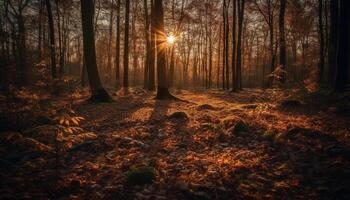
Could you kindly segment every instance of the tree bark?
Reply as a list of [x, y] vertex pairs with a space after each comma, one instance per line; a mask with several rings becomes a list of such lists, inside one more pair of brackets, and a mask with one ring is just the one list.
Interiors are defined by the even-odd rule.
[[151, 48], [150, 57], [149, 75], [148, 86], [148, 90], [153, 91], [155, 90], [155, 68], [156, 50], [157, 50], [156, 43], [156, 37], [155, 18], [155, 4], [154, 0], [151, 0], [151, 28], [150, 43], [151, 45], [150, 50]]
[[129, 25], [130, 7], [130, 0], [126, 0], [125, 3], [125, 23], [124, 42], [124, 70], [123, 83], [123, 87], [126, 91], [128, 89], [129, 85], [128, 81], [129, 61]]
[[237, 41], [237, 62], [236, 67], [237, 65], [236, 77], [237, 85], [236, 83], [236, 88], [237, 90], [241, 90], [242, 88], [241, 69], [242, 63], [242, 38], [243, 26], [244, 14], [244, 10], [245, 0], [238, 0], [238, 34]]
[[342, 27], [339, 31], [337, 42], [338, 46], [337, 60], [337, 65], [336, 82], [335, 87], [336, 91], [340, 92], [344, 92], [346, 89], [349, 82], [350, 59], [350, 54], [349, 56], [350, 48], [350, 37], [349, 39], [350, 33], [350, 13], [348, 9], [350, 8], [350, 1], [348, 0], [340, 0], [340, 4], [339, 27]]
[[57, 78], [56, 61], [56, 57], [55, 40], [54, 23], [53, 18], [51, 5], [50, 0], [44, 0], [46, 1], [46, 5], [48, 17], [48, 21], [50, 38], [50, 42], [51, 58], [51, 74], [53, 79], [55, 79]]
[[120, 14], [121, 4], [121, 0], [117, 0], [117, 4], [116, 29], [116, 47], [115, 68], [115, 88], [118, 89], [120, 88], [120, 31], [120, 18], [121, 12]]
[[[280, 48], [280, 55], [279, 62], [280, 60], [280, 65], [285, 71], [286, 67], [286, 49], [285, 30], [285, 14], [286, 4], [286, 0], [280, 0], [280, 4], [279, 23], [279, 30]], [[285, 83], [285, 80], [286, 78], [284, 74], [283, 77], [281, 79], [281, 83]]]
[[339, 0], [333, 0], [331, 1], [330, 2], [330, 17], [331, 23], [330, 27], [329, 44], [329, 51], [328, 56], [329, 54], [328, 63], [329, 67], [328, 78], [328, 85], [332, 88], [334, 88], [335, 83], [336, 69], [338, 65], [336, 57], [338, 51], [337, 46], [337, 40], [339, 29], [338, 14], [339, 16]]
[[150, 46], [151, 48], [150, 39], [150, 27], [148, 9], [148, 5], [147, 0], [144, 0], [144, 9], [145, 27], [145, 33], [146, 51], [146, 57], [144, 69], [144, 89], [147, 89], [148, 87], [148, 85], [150, 62], [151, 51]]
[[89, 101], [98, 102], [105, 102], [111, 101], [111, 98], [103, 87], [100, 79], [96, 61], [95, 40], [93, 22], [94, 8], [93, 4], [93, 0], [81, 0], [81, 13], [82, 17], [83, 39], [84, 53], [85, 63], [88, 75], [88, 77], [92, 94]]
[[166, 53], [165, 55], [166, 46], [165, 48], [166, 42], [166, 38], [164, 26], [164, 17], [163, 4], [163, 0], [155, 0], [154, 15], [155, 13], [154, 20], [154, 27], [157, 31], [156, 33], [157, 55], [157, 77], [158, 81], [157, 88], [157, 94], [156, 98], [160, 100], [169, 99], [174, 99], [175, 97], [171, 95], [168, 89], [168, 84], [166, 76]]
[[236, 91], [237, 89], [236, 71], [236, 20], [237, 4], [237, 0], [233, 0], [233, 11], [232, 30], [232, 72], [231, 70], [232, 78], [232, 91]]

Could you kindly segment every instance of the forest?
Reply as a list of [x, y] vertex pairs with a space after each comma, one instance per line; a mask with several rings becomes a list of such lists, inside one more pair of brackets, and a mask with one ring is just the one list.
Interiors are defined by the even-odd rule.
[[1, 0], [0, 6], [0, 199], [94, 199], [149, 200], [315, 199], [350, 200], [350, 0]]

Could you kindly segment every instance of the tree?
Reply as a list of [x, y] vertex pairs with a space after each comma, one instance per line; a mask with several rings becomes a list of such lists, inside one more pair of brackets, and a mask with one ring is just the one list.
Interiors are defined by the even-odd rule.
[[51, 5], [50, 0], [45, 0], [46, 4], [47, 11], [48, 15], [48, 21], [50, 38], [50, 42], [51, 58], [51, 74], [53, 79], [56, 79], [57, 77], [56, 64], [56, 56], [55, 39], [55, 35], [53, 18]]
[[335, 1], [330, 1], [330, 23], [329, 44], [329, 49], [328, 56], [329, 54], [328, 63], [329, 67], [328, 76], [328, 85], [332, 88], [334, 87], [335, 83], [335, 76], [337, 64], [337, 39], [339, 28], [338, 20], [339, 10], [338, 6], [339, 4], [339, 0], [333, 0]]
[[148, 90], [152, 91], [155, 90], [155, 64], [156, 48], [157, 50], [156, 43], [156, 37], [155, 18], [155, 4], [154, 0], [151, 0], [151, 27], [150, 46], [151, 44], [150, 50], [151, 48], [150, 57], [149, 71], [148, 86]]
[[144, 0], [144, 10], [145, 28], [145, 34], [146, 52], [146, 57], [144, 71], [144, 89], [147, 89], [148, 85], [149, 74], [149, 70], [151, 63], [150, 57], [151, 55], [151, 51], [150, 36], [149, 31], [150, 33], [150, 26], [148, 10], [148, 5], [147, 0]]
[[340, 92], [344, 92], [346, 88], [349, 83], [350, 57], [349, 55], [350, 49], [350, 37], [349, 39], [350, 33], [350, 14], [348, 8], [350, 8], [350, 1], [346, 0], [340, 0], [339, 3], [340, 13], [338, 16], [338, 23], [340, 28], [339, 31], [336, 41], [337, 49], [336, 57], [335, 59], [337, 60], [336, 65], [337, 70], [336, 71], [335, 85], [335, 89]]
[[229, 21], [228, 12], [229, 2], [228, 2], [225, 0], [223, 2], [223, 15], [224, 41], [223, 60], [223, 73], [222, 71], [223, 77], [223, 89], [229, 89]]
[[156, 34], [157, 56], [157, 77], [158, 81], [157, 88], [157, 93], [156, 98], [160, 100], [169, 99], [174, 99], [176, 98], [172, 95], [171, 95], [168, 89], [168, 82], [166, 76], [166, 46], [165, 48], [166, 42], [166, 38], [164, 24], [163, 0], [155, 0], [154, 7], [154, 17], [153, 22], [155, 30], [157, 30]]
[[323, 83], [324, 75], [324, 66], [325, 60], [324, 56], [325, 52], [324, 40], [325, 42], [324, 35], [323, 16], [323, 0], [318, 0], [318, 19], [319, 37], [319, 41], [320, 45], [319, 52], [319, 79], [320, 83]]
[[115, 54], [116, 52], [115, 63], [115, 81], [116, 81], [115, 85], [116, 89], [119, 89], [120, 85], [120, 32], [121, 34], [120, 27], [120, 18], [121, 12], [120, 14], [121, 4], [121, 0], [117, 0], [117, 6], [116, 23], [116, 47]]
[[[26, 30], [24, 16], [23, 14], [29, 3], [29, 0], [18, 1], [14, 2], [12, 0], [5, 1], [5, 3], [7, 2], [9, 7], [10, 8], [8, 13], [12, 15], [11, 16], [7, 15], [7, 18], [12, 27], [12, 37], [14, 41], [12, 51], [18, 51], [13, 53], [13, 54], [18, 56], [16, 60], [19, 74], [17, 82], [17, 85], [22, 86], [26, 85], [29, 81], [31, 70], [28, 65], [26, 55], [27, 57], [26, 36]], [[11, 18], [12, 18], [16, 19], [17, 24], [17, 28], [16, 26], [14, 22], [13, 22]], [[18, 33], [14, 32], [17, 30]]]
[[94, 28], [93, 23], [94, 7], [93, 0], [81, 0], [81, 11], [82, 21], [83, 35], [84, 57], [89, 81], [92, 94], [89, 101], [100, 102], [111, 101], [111, 98], [103, 87], [100, 79], [96, 61], [95, 43]]
[[129, 61], [129, 25], [130, 7], [130, 0], [126, 0], [125, 3], [125, 23], [124, 42], [124, 70], [123, 83], [123, 87], [126, 91], [127, 90], [129, 86], [128, 79], [128, 73], [129, 67], [128, 69]]
[[110, 9], [109, 28], [108, 46], [107, 59], [108, 81], [112, 80], [111, 79], [112, 69], [112, 54], [111, 49], [112, 51], [112, 46], [113, 28], [113, 24], [114, 12], [114, 8], [113, 1], [111, 1]]
[[[283, 70], [284, 69], [286, 68], [286, 49], [285, 30], [285, 16], [286, 4], [286, 0], [280, 0], [280, 4], [279, 23], [279, 36], [280, 42], [279, 40], [280, 50], [280, 54], [279, 63]], [[284, 75], [281, 80], [281, 83], [284, 83], [286, 78]]]
[[[277, 6], [277, 1], [275, 0], [266, 0], [266, 12], [264, 11], [260, 5], [259, 6], [258, 0], [254, 0], [254, 2], [258, 10], [263, 17], [268, 26], [270, 38], [269, 39], [269, 48], [271, 60], [270, 71], [271, 73], [274, 72], [275, 68], [275, 63], [276, 57], [274, 47], [274, 20], [274, 12]], [[268, 86], [271, 87], [272, 85], [272, 81], [269, 81]]]
[[238, 90], [237, 89], [236, 70], [236, 19], [237, 5], [236, 1], [238, 0], [233, 0], [233, 9], [232, 29], [232, 72], [231, 70], [232, 76], [232, 91]]
[[237, 7], [238, 11], [238, 27], [237, 46], [237, 59], [236, 68], [237, 66], [236, 75], [236, 89], [241, 91], [242, 87], [241, 67], [242, 65], [242, 40], [243, 24], [244, 16], [245, 4], [245, 0], [239, 0], [237, 1], [238, 5]]

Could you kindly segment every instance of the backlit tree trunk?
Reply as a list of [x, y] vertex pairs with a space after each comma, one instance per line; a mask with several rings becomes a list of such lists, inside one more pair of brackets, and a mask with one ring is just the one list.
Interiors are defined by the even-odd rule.
[[[288, 0], [280, 0], [280, 5], [279, 22], [279, 26], [280, 52], [280, 56], [279, 61], [282, 68], [283, 69], [285, 70], [286, 68], [286, 50], [285, 31], [285, 17], [286, 1]], [[284, 83], [286, 78], [284, 75], [281, 80], [282, 83]]]
[[166, 75], [166, 38], [164, 26], [164, 17], [163, 4], [163, 0], [155, 0], [154, 19], [154, 26], [157, 31], [156, 34], [157, 56], [157, 77], [158, 81], [157, 88], [157, 94], [156, 98], [159, 99], [171, 99], [175, 98], [169, 93], [168, 86]]
[[51, 59], [51, 74], [53, 79], [57, 78], [56, 63], [56, 57], [55, 40], [55, 35], [53, 18], [52, 14], [52, 10], [50, 0], [45, 0], [46, 4], [48, 17], [49, 30], [50, 36], [50, 41]]
[[81, 14], [82, 18], [83, 38], [84, 53], [85, 63], [88, 75], [88, 77], [92, 94], [90, 98], [91, 101], [110, 101], [111, 99], [107, 92], [103, 87], [100, 79], [96, 61], [95, 40], [93, 22], [94, 8], [93, 4], [93, 0], [81, 0]]
[[130, 0], [126, 0], [125, 3], [125, 22], [124, 47], [124, 68], [123, 85], [124, 89], [128, 89], [129, 85], [128, 81], [129, 59], [129, 25], [130, 7]]

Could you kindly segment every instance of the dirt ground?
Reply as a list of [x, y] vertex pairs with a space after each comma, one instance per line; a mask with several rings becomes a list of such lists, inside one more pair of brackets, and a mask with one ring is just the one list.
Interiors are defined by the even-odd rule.
[[[315, 95], [306, 97], [294, 93], [275, 90], [245, 90], [239, 93], [216, 91], [189, 91], [181, 90], [172, 92], [183, 101], [155, 101], [153, 93], [147, 93], [142, 90], [133, 90], [130, 94], [123, 96], [114, 96], [112, 103], [93, 104], [86, 102], [84, 98], [75, 99], [73, 107], [77, 114], [85, 118], [80, 127], [93, 137], [72, 148], [60, 158], [60, 163], [58, 167], [54, 164], [57, 158], [50, 154], [21, 158], [15, 161], [8, 159], [2, 159], [0, 193], [0, 199], [163, 199], [323, 199], [350, 199], [350, 121], [349, 113], [341, 108], [336, 100]], [[139, 167], [146, 167], [154, 170], [155, 178], [152, 183], [144, 185], [133, 185], [126, 180], [129, 171]], [[14, 147], [2, 141], [1, 156]], [[38, 141], [50, 147], [50, 142]]]

